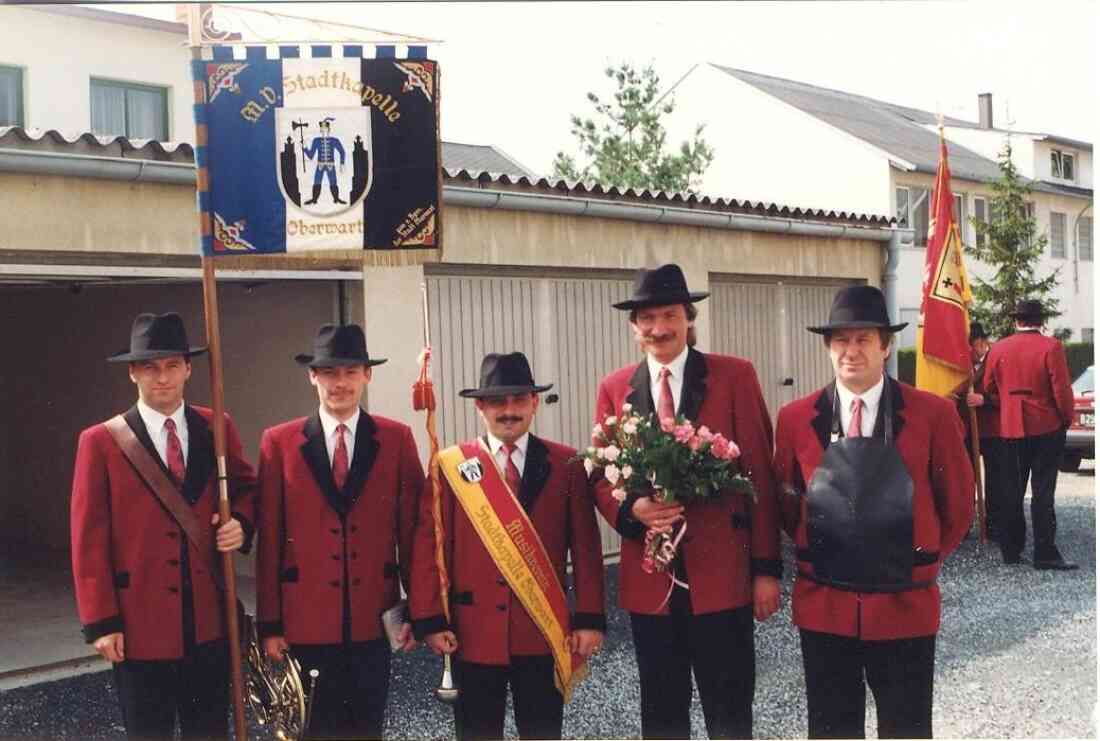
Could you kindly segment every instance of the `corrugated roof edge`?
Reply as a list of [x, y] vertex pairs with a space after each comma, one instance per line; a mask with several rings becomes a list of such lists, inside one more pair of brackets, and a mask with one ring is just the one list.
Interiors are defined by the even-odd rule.
[[795, 207], [766, 202], [706, 196], [690, 193], [674, 193], [631, 188], [621, 189], [615, 186], [604, 186], [598, 183], [539, 177], [532, 178], [504, 173], [474, 172], [464, 169], [443, 169], [448, 180], [476, 184], [480, 187], [493, 186], [516, 190], [531, 190], [552, 191], [562, 195], [596, 197], [607, 200], [666, 203], [679, 208], [712, 210], [789, 218], [889, 227], [895, 220], [882, 215], [865, 214], [843, 211]]
[[55, 129], [46, 130], [13, 126], [0, 126], [0, 140], [10, 134], [29, 142], [37, 142], [48, 138], [59, 144], [74, 144], [81, 142], [105, 148], [117, 145], [122, 151], [139, 151], [149, 148], [163, 155], [179, 152], [194, 156], [193, 146], [186, 142], [163, 142], [151, 139], [132, 139], [119, 135], [97, 135], [90, 132], [68, 133]]

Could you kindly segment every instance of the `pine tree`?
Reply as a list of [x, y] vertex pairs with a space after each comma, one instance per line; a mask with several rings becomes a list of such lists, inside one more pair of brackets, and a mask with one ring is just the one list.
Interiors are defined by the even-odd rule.
[[665, 152], [667, 135], [661, 119], [675, 110], [672, 96], [659, 97], [660, 79], [651, 64], [639, 70], [625, 61], [616, 67], [608, 67], [604, 74], [613, 80], [617, 88], [610, 103], [589, 91], [587, 98], [595, 108], [598, 120], [571, 115], [571, 133], [577, 140], [580, 156], [588, 162], [583, 167], [578, 165], [576, 156], [559, 151], [552, 166], [555, 176], [573, 180], [594, 180], [607, 187], [659, 190], [671, 192], [688, 192], [698, 185], [699, 178], [714, 159], [713, 149], [702, 139], [703, 125], [698, 126], [691, 141], [682, 142], [676, 155]]
[[1014, 328], [1013, 312], [1019, 299], [1041, 300], [1050, 318], [1060, 315], [1057, 298], [1050, 294], [1059, 286], [1058, 268], [1043, 278], [1036, 277], [1038, 263], [1046, 249], [1047, 237], [1037, 233], [1036, 220], [1028, 211], [1028, 197], [1032, 190], [1020, 177], [1012, 159], [1011, 141], [1007, 140], [997, 159], [1001, 177], [992, 183], [993, 195], [989, 202], [989, 222], [971, 219], [978, 237], [974, 245], [965, 247], [966, 253], [994, 269], [992, 280], [972, 279], [974, 302], [971, 307], [971, 321], [979, 321], [992, 336], [1001, 337], [1011, 334]]

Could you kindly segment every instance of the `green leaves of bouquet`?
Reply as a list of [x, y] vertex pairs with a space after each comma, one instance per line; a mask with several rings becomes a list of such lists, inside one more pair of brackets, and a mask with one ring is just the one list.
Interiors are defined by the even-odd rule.
[[604, 478], [613, 486], [612, 495], [621, 502], [628, 494], [649, 495], [661, 502], [677, 501], [683, 503], [694, 500], [713, 498], [730, 491], [756, 498], [750, 479], [741, 474], [737, 461], [741, 454], [739, 447], [719, 433], [712, 432], [705, 426], [696, 427], [682, 415], [657, 421], [655, 414], [644, 418], [634, 412], [631, 404], [623, 404], [621, 416], [610, 416], [593, 428], [594, 445], [578, 455], [589, 474], [602, 467]]

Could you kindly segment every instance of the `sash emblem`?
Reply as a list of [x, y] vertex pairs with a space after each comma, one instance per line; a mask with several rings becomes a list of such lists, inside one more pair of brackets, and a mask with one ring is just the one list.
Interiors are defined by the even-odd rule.
[[463, 479], [469, 483], [477, 483], [482, 479], [483, 475], [482, 467], [480, 462], [475, 456], [464, 461], [458, 465], [458, 469]]

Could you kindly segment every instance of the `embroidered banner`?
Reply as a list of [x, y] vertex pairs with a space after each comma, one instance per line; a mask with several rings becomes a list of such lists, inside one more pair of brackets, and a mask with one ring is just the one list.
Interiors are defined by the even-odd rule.
[[475, 442], [449, 448], [439, 453], [440, 466], [453, 492], [505, 580], [550, 645], [555, 663], [555, 683], [567, 703], [570, 699], [573, 689], [588, 674], [583, 658], [570, 652], [568, 641], [570, 617], [564, 591], [537, 532], [527, 515], [505, 482], [491, 455]]
[[342, 55], [334, 57], [332, 46], [311, 46], [309, 58], [302, 58], [299, 47], [278, 47], [278, 59], [267, 46], [245, 47], [234, 56], [234, 47], [214, 46], [209, 58], [192, 62], [196, 93], [196, 117], [200, 208], [210, 216], [210, 234], [203, 234], [203, 254], [213, 256], [340, 250], [428, 251], [440, 248], [439, 66], [426, 58], [397, 59], [380, 46], [377, 58], [364, 58], [362, 46], [339, 47]]

